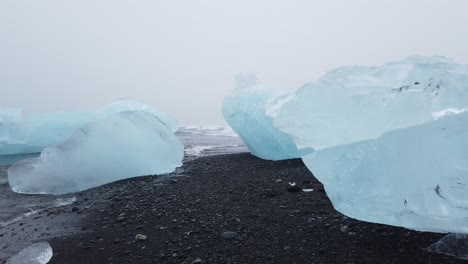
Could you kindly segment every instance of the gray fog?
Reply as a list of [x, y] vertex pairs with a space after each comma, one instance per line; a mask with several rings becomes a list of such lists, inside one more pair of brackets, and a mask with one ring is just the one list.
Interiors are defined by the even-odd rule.
[[0, 8], [0, 107], [22, 107], [27, 114], [61, 110], [96, 109], [118, 98], [126, 97], [143, 100], [152, 106], [169, 113], [186, 125], [224, 124], [220, 109], [223, 98], [234, 88], [233, 76], [239, 72], [254, 73], [265, 85], [292, 90], [317, 78], [329, 70], [344, 65], [376, 65], [414, 55], [441, 55], [455, 59], [459, 63], [468, 64], [468, 1], [464, 0], [282, 0], [198, 0], [174, 1], [88, 0], [73, 1], [55, 0], [1, 0]]

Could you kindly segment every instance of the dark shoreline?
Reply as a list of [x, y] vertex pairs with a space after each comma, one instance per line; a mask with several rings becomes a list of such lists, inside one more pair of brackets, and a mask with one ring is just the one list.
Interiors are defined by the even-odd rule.
[[[347, 218], [334, 210], [321, 185], [305, 167], [300, 159], [274, 162], [261, 160], [246, 153], [204, 157], [185, 163], [182, 168], [168, 177], [137, 177], [113, 183], [76, 194], [77, 202], [71, 205], [46, 211], [37, 218], [26, 219], [11, 227], [8, 236], [15, 232], [21, 234], [21, 228], [42, 226], [34, 221], [42, 221], [49, 226], [49, 237], [56, 237], [63, 229], [68, 233], [79, 232], [69, 236], [47, 239], [47, 231], [36, 239], [49, 241], [54, 251], [52, 263], [267, 263], [466, 263], [454, 258], [427, 252], [423, 249], [441, 238], [444, 234], [422, 233], [401, 228], [362, 222]], [[301, 187], [315, 189], [311, 192], [292, 192], [287, 182], [295, 182]], [[136, 240], [136, 234], [146, 235], [146, 240]], [[60, 228], [54, 233], [53, 225]]]

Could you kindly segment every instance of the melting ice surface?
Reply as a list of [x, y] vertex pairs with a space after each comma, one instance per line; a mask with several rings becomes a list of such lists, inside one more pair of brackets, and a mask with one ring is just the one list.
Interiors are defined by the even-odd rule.
[[82, 126], [89, 123], [114, 114], [127, 111], [143, 111], [151, 113], [155, 115], [174, 133], [177, 128], [177, 121], [166, 114], [150, 107], [142, 102], [128, 99], [120, 99], [113, 102], [107, 106], [95, 112], [75, 112], [71, 111], [29, 116], [22, 118], [20, 110], [10, 109], [0, 109], [0, 163], [6, 164], [16, 156], [24, 154], [41, 152], [44, 148], [58, 144], [63, 142]]
[[275, 97], [279, 94], [275, 90], [269, 89], [258, 83], [255, 77], [250, 76], [236, 78], [237, 86], [233, 94], [225, 98], [222, 107], [223, 114], [225, 119], [235, 132], [240, 136], [247, 147], [252, 154], [263, 159], [272, 160], [280, 160], [300, 157], [312, 151], [308, 150], [299, 150], [291, 137], [274, 127], [271, 118], [266, 115], [265, 111], [270, 99]]
[[39, 157], [19, 161], [8, 169], [8, 181], [13, 191], [23, 193], [60, 194], [80, 191], [114, 181], [135, 176], [159, 174], [171, 172], [180, 165], [184, 154], [184, 146], [175, 136], [171, 129], [159, 118], [152, 113], [139, 111], [128, 111], [111, 115], [80, 127], [63, 143], [44, 149]]
[[421, 125], [392, 131], [384, 134], [376, 139], [358, 142], [317, 151], [303, 158], [306, 165], [324, 185], [328, 196], [337, 210], [348, 216], [365, 221], [405, 227], [416, 230], [438, 232], [468, 233], [468, 113], [462, 113]]
[[6, 264], [45, 264], [49, 262], [53, 255], [53, 251], [48, 242], [41, 242], [32, 245], [26, 248], [21, 251], [16, 255], [7, 260]]
[[340, 68], [330, 72], [315, 82], [309, 83], [298, 89], [288, 97], [271, 106], [267, 112], [273, 119], [273, 123], [277, 128], [293, 137], [299, 148], [309, 148], [321, 149], [379, 137], [383, 133], [391, 130], [413, 126], [439, 119], [447, 115], [455, 114], [466, 111], [468, 104], [468, 67], [454, 63], [453, 61], [442, 57], [419, 57], [415, 56], [396, 62], [389, 63], [378, 67], [365, 67], [357, 66]]

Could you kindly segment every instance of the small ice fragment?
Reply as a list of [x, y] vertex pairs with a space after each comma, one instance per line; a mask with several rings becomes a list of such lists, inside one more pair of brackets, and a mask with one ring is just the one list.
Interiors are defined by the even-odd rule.
[[45, 264], [49, 262], [53, 255], [53, 251], [48, 242], [41, 242], [32, 245], [26, 248], [21, 251], [16, 255], [7, 260], [6, 264]]
[[302, 189], [303, 192], [311, 192], [314, 190], [312, 189]]
[[439, 241], [429, 246], [427, 250], [434, 253], [443, 254], [447, 255], [466, 260], [468, 260], [468, 234], [462, 234], [450, 233], [444, 237]]
[[291, 186], [295, 186], [297, 184], [294, 182], [289, 182], [290, 187]]

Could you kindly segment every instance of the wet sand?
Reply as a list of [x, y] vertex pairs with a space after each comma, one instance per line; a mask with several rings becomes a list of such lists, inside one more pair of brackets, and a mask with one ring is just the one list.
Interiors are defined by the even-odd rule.
[[[36, 241], [49, 240], [54, 252], [52, 263], [263, 263], [466, 263], [453, 258], [428, 252], [423, 249], [441, 238], [443, 234], [423, 233], [400, 228], [362, 222], [347, 218], [334, 210], [324, 191], [323, 186], [313, 177], [300, 160], [292, 160], [275, 162], [262, 160], [245, 153], [198, 158], [188, 162], [177, 172], [165, 177], [138, 177], [117, 182], [76, 194], [77, 200], [74, 204], [52, 209], [35, 217], [22, 220], [9, 227], [0, 239], [0, 246], [6, 241], [11, 245], [21, 237], [37, 236]], [[287, 182], [296, 182], [300, 187], [314, 190], [308, 193], [292, 187]], [[78, 232], [72, 235], [60, 236], [60, 232], [67, 234]]]

